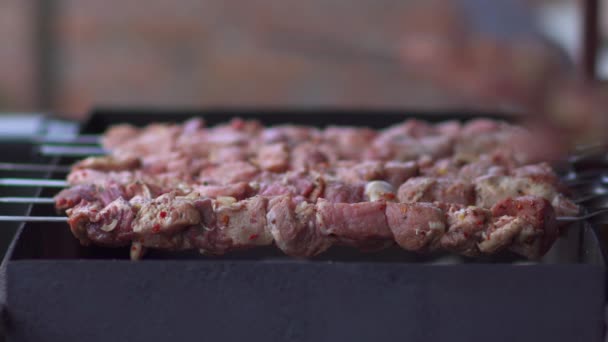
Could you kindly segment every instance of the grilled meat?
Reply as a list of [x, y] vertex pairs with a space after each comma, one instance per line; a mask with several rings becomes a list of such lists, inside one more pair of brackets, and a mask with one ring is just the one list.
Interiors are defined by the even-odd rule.
[[325, 129], [288, 125], [265, 128], [258, 122], [235, 119], [226, 124], [208, 128], [202, 120], [194, 119], [182, 124], [154, 124], [140, 129], [123, 124], [110, 129], [103, 138], [103, 146], [112, 153], [108, 156], [88, 158], [74, 165], [67, 179], [72, 186], [56, 196], [56, 208], [67, 213], [72, 232], [84, 244], [94, 243], [106, 246], [131, 246], [132, 258], [140, 258], [145, 248], [177, 250], [196, 249], [209, 254], [221, 254], [237, 249], [275, 244], [289, 256], [310, 257], [323, 252], [335, 244], [352, 246], [364, 250], [382, 249], [393, 244], [412, 252], [447, 251], [469, 256], [495, 253], [506, 249], [529, 258], [537, 258], [546, 252], [558, 235], [554, 215], [576, 215], [579, 207], [561, 193], [557, 176], [548, 164], [530, 164], [537, 156], [522, 152], [520, 141], [528, 141], [530, 134], [521, 128], [492, 120], [474, 120], [464, 124], [450, 122], [434, 125], [413, 119], [381, 130], [351, 127], [329, 127]]
[[93, 243], [108, 246], [122, 246], [135, 242], [135, 247], [162, 248], [179, 250], [196, 248], [208, 253], [223, 253], [236, 249], [275, 244], [289, 255], [309, 257], [325, 251], [332, 243], [367, 248], [371, 245], [385, 247], [395, 243], [408, 251], [423, 252], [444, 249], [466, 255], [495, 252], [506, 249], [530, 258], [537, 258], [545, 252], [557, 237], [552, 206], [543, 198], [528, 196], [500, 201], [490, 210], [474, 207], [462, 209], [451, 208], [447, 211], [432, 203], [396, 203], [383, 201], [355, 203], [336, 203], [320, 200], [315, 204], [294, 201], [289, 195], [268, 199], [258, 195], [241, 201], [223, 198], [213, 199], [166, 194], [154, 199], [129, 201], [119, 198], [104, 207], [99, 203], [83, 201], [68, 211], [70, 228], [83, 244]]

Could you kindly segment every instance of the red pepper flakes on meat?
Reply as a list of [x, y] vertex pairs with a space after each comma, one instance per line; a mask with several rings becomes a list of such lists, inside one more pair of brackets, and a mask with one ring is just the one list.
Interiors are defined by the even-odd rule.
[[167, 217], [167, 212], [163, 211], [162, 210], [159, 214], [160, 218], [164, 218], [163, 219]]
[[156, 233], [160, 232], [161, 227], [160, 224], [155, 224], [152, 230], [155, 234]]
[[221, 221], [224, 225], [228, 225], [230, 221], [230, 217], [226, 215], [223, 215], [220, 220], [221, 220]]
[[517, 204], [516, 207], [518, 210], [522, 210], [523, 207], [522, 204]]
[[68, 201], [64, 198], [60, 198], [58, 201], [58, 205], [61, 206], [65, 205]]
[[480, 220], [481, 221], [477, 221], [476, 223], [478, 226], [482, 226], [484, 222]]
[[251, 236], [250, 234], [249, 240], [253, 240], [258, 238], [260, 236], [257, 234], [252, 234]]
[[384, 196], [387, 200], [388, 199], [392, 200], [396, 198], [395, 194], [391, 193], [387, 193], [383, 194], [383, 198]]

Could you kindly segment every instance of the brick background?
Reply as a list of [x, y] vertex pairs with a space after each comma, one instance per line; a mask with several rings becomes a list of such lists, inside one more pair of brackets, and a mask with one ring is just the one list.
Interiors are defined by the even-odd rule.
[[[107, 0], [103, 2], [88, 0], [61, 0], [59, 5], [57, 67], [61, 75], [57, 89], [57, 108], [65, 112], [83, 111], [93, 104], [119, 105], [136, 104], [164, 106], [249, 105], [272, 106], [334, 105], [343, 106], [421, 106], [429, 104], [428, 97], [436, 98], [436, 89], [427, 84], [412, 81], [400, 65], [392, 60], [405, 14], [412, 1], [378, 0], [373, 2], [348, 0], [316, 1], [221, 1], [217, 0], [193, 1], [148, 0], [143, 11], [140, 1]], [[388, 59], [359, 56], [351, 51], [351, 46], [388, 55]]]
[[34, 46], [31, 39], [33, 35], [31, 21], [33, 17], [33, 10], [32, 1], [26, 0], [1, 0], [0, 5], [0, 108], [33, 109], [36, 96], [34, 61]]
[[[244, 0], [148, 0], [144, 2], [132, 0], [53, 0], [55, 8], [53, 24], [47, 33], [55, 39], [50, 51], [51, 89], [50, 109], [73, 116], [80, 116], [94, 105], [118, 106], [133, 105], [197, 107], [206, 106], [365, 106], [433, 108], [451, 106], [471, 106], [470, 102], [424, 78], [400, 62], [399, 49], [404, 32], [414, 29], [441, 32], [459, 31], [463, 23], [457, 8], [451, 6], [455, 1], [436, 0], [429, 6], [429, 0]], [[38, 54], [34, 47], [34, 0], [0, 0], [0, 110], [37, 108], [39, 96]], [[433, 13], [413, 10], [423, 5], [433, 8]]]

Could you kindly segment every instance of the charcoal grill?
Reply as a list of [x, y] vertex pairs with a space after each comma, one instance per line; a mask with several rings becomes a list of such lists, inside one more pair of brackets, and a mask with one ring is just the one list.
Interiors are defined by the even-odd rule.
[[[393, 250], [370, 254], [336, 248], [312, 260], [294, 260], [270, 249], [259, 249], [217, 257], [207, 257], [196, 254], [152, 251], [140, 262], [129, 261], [127, 250], [80, 246], [63, 223], [31, 223], [22, 224], [4, 260], [7, 279], [5, 314], [8, 341], [104, 341], [108, 340], [155, 341], [205, 339], [209, 340], [298, 341], [373, 341], [382, 340], [435, 341], [445, 340], [462, 341], [488, 340], [497, 341], [602, 341], [604, 334], [605, 262], [606, 252], [598, 237], [598, 228], [584, 222], [577, 222], [540, 262], [524, 262], [507, 255], [475, 260], [441, 255], [424, 256]], [[162, 111], [123, 109], [94, 111], [82, 128], [82, 133], [99, 134], [112, 124], [126, 122], [141, 125], [156, 121], [182, 121], [193, 116], [203, 116], [209, 124], [224, 122], [234, 116], [260, 119], [264, 124], [291, 123], [324, 126], [330, 124], [361, 125], [378, 128], [412, 117], [434, 121], [475, 117], [461, 113], [312, 110], [301, 111], [259, 110]], [[29, 216], [55, 216], [51, 206], [31, 205]], [[69, 165], [75, 159], [57, 156], [48, 161], [53, 165]], [[52, 197], [57, 190], [40, 188], [39, 197]], [[45, 178], [62, 179], [65, 173], [46, 173]], [[501, 115], [482, 115], [497, 118]]]

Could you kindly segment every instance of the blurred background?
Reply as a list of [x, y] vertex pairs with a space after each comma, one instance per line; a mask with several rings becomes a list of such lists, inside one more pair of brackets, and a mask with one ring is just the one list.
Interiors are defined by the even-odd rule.
[[[581, 0], [439, 0], [310, 0], [306, 1], [278, 0], [214, 0], [194, 1], [149, 0], [144, 2], [131, 0], [2, 0], [0, 7], [0, 111], [51, 111], [68, 118], [82, 118], [93, 105], [124, 106], [132, 105], [175, 107], [233, 106], [324, 106], [405, 108], [473, 108], [524, 111], [544, 111], [559, 118], [562, 107], [589, 112], [603, 104], [604, 88], [582, 84], [575, 70], [581, 43]], [[604, 46], [598, 66], [598, 75], [608, 77], [608, 49]], [[601, 21], [603, 42], [608, 41], [608, 12]], [[608, 0], [602, 9], [607, 12]]]

